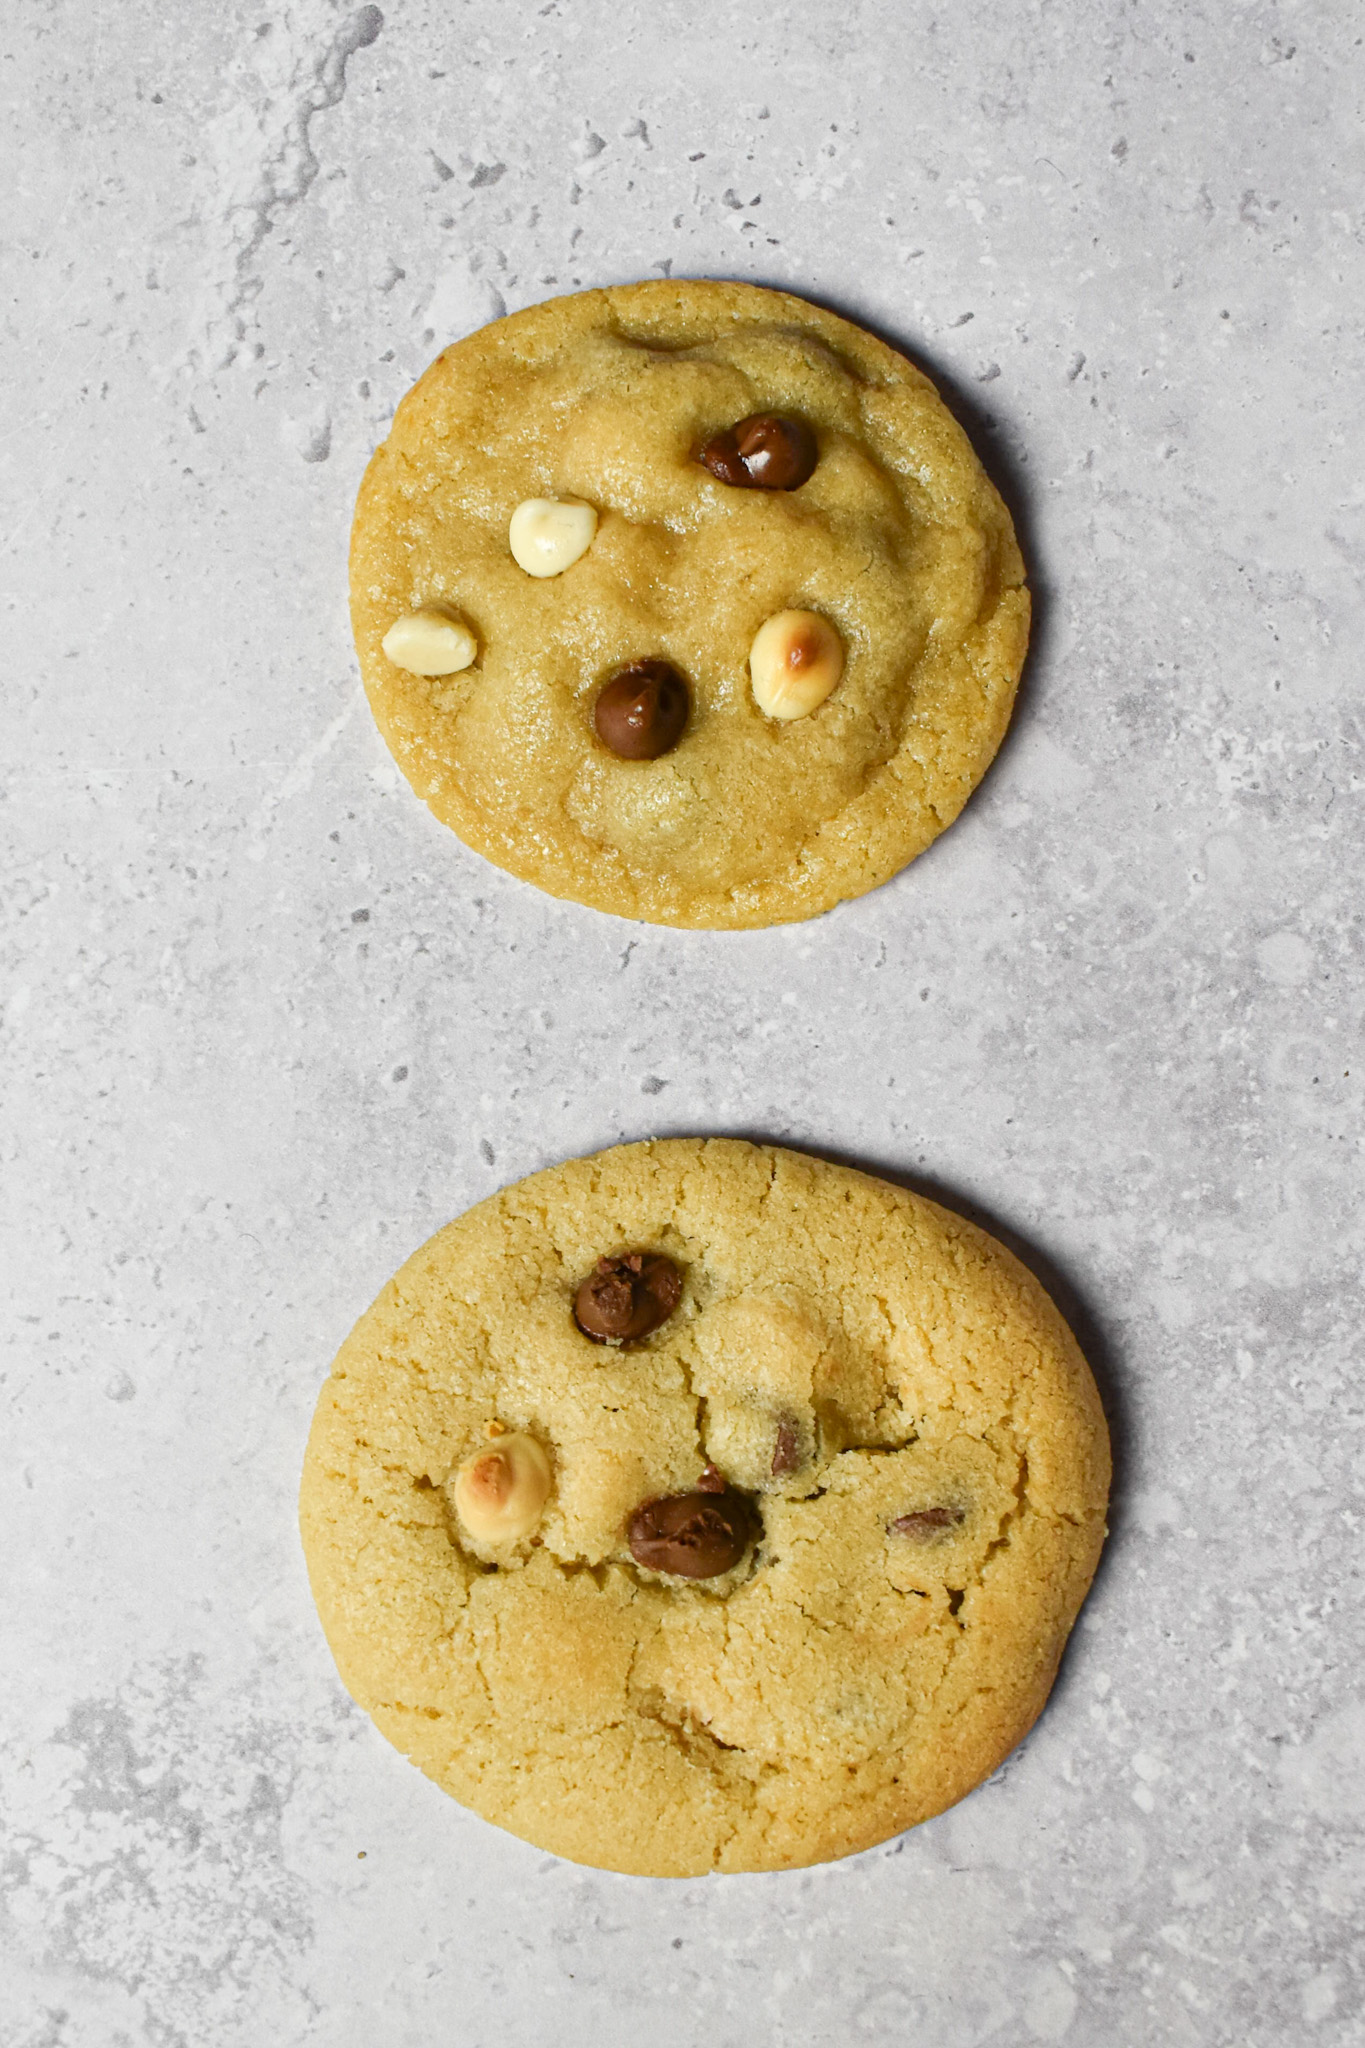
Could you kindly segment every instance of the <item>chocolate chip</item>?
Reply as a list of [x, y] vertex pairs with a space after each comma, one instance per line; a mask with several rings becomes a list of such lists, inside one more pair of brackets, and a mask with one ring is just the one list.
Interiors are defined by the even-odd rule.
[[734, 430], [726, 429], [714, 435], [701, 449], [698, 459], [719, 481], [736, 488], [754, 488], [754, 482], [742, 458]]
[[708, 1461], [697, 1483], [697, 1491], [710, 1494], [719, 1494], [727, 1491], [727, 1483], [714, 1463]]
[[814, 472], [819, 457], [815, 436], [803, 421], [787, 416], [760, 414], [741, 421], [734, 431], [740, 457], [754, 485], [760, 488], [785, 491], [800, 488]]
[[737, 1563], [757, 1531], [756, 1517], [744, 1496], [727, 1491], [722, 1493], [698, 1491], [648, 1500], [632, 1513], [627, 1528], [629, 1547], [637, 1562], [659, 1572], [691, 1579], [707, 1579], [723, 1574]]
[[777, 1424], [776, 1441], [770, 1468], [772, 1476], [781, 1476], [796, 1469], [800, 1462], [795, 1424], [788, 1418], [782, 1418]]
[[755, 414], [714, 435], [701, 450], [699, 459], [719, 480], [734, 487], [789, 491], [799, 488], [813, 474], [819, 456], [815, 436], [805, 422], [787, 415]]
[[606, 682], [596, 700], [592, 719], [599, 738], [619, 758], [630, 760], [654, 760], [671, 750], [681, 737], [689, 716], [689, 695], [685, 679], [671, 663], [657, 657], [631, 663]]
[[575, 1295], [574, 1316], [580, 1331], [594, 1342], [630, 1342], [645, 1337], [663, 1324], [677, 1307], [682, 1291], [682, 1276], [676, 1264], [664, 1254], [633, 1252], [624, 1255], [601, 1257], [593, 1271], [580, 1284]]
[[920, 1541], [927, 1540], [940, 1531], [960, 1524], [965, 1518], [965, 1509], [950, 1507], [936, 1507], [908, 1513], [893, 1520], [888, 1525], [888, 1533]]

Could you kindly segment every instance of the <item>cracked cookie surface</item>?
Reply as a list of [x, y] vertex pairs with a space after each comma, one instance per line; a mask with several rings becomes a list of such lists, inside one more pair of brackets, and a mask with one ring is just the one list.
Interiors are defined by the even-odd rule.
[[[439, 818], [485, 858], [552, 893], [628, 917], [678, 926], [744, 928], [810, 917], [894, 875], [956, 817], [1002, 740], [1028, 641], [1029, 602], [1011, 521], [966, 439], [926, 376], [879, 339], [806, 301], [749, 285], [663, 280], [572, 295], [505, 318], [445, 350], [403, 401], [359, 491], [351, 549], [351, 609], [361, 671], [377, 722], [405, 775]], [[790, 609], [814, 611], [837, 628], [847, 659], [839, 685], [811, 716], [774, 720], [756, 705], [746, 663], [759, 626]], [[692, 704], [683, 738], [659, 760], [618, 760], [592, 728], [595, 696], [616, 669], [659, 657], [686, 677]], [[794, 415], [816, 433], [818, 466], [798, 489], [733, 489], [696, 459], [709, 435], [760, 409]], [[579, 499], [597, 511], [596, 538], [563, 574], [536, 580], [516, 564], [507, 537], [519, 503]], [[479, 641], [474, 665], [450, 676], [415, 676], [385, 658], [383, 636], [405, 614], [453, 605]]]
[[[392, 1741], [457, 1800], [539, 1846], [584, 1863], [651, 1876], [792, 1867], [853, 1853], [943, 1809], [996, 1768], [1040, 1712], [1100, 1552], [1109, 1477], [1108, 1437], [1092, 1377], [1067, 1327], [1037, 1282], [994, 1239], [920, 1197], [844, 1167], [741, 1141], [677, 1139], [625, 1146], [540, 1173], [477, 1206], [436, 1235], [395, 1276], [343, 1345], [316, 1408], [301, 1490], [301, 1525], [314, 1596], [344, 1683]], [[702, 1582], [667, 1576], [636, 1563], [625, 1530], [642, 1501], [692, 1489], [708, 1464], [753, 1504], [755, 1538], [734, 1568]], [[536, 1534], [494, 1551], [469, 1540], [452, 1505], [451, 1475], [488, 1441], [490, 1424], [534, 1437], [548, 1451], [554, 1479]], [[667, 1254], [682, 1271], [682, 1300], [666, 1322], [633, 1345], [593, 1344], [573, 1321], [574, 1292], [600, 1256], [632, 1245]]]

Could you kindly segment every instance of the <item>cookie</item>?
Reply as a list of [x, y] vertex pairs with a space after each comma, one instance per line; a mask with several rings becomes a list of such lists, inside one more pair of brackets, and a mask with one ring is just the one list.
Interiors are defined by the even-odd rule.
[[1001, 743], [1025, 654], [1030, 606], [1010, 518], [930, 380], [884, 343], [839, 317], [786, 294], [739, 284], [671, 280], [579, 293], [503, 318], [444, 351], [403, 401], [359, 491], [351, 549], [351, 609], [361, 671], [377, 723], [408, 780], [442, 821], [485, 858], [555, 895], [634, 919], [676, 926], [742, 928], [808, 918], [878, 885], [915, 857], [955, 818]]
[[458, 1801], [536, 1845], [585, 1864], [655, 1876], [791, 1868], [864, 1849], [956, 1802], [1009, 1754], [1041, 1710], [1101, 1549], [1109, 1473], [1107, 1432], [1092, 1376], [1062, 1318], [1032, 1276], [984, 1232], [916, 1195], [843, 1167], [737, 1140], [636, 1143], [539, 1173], [480, 1204], [432, 1238], [389, 1283], [342, 1347], [316, 1409], [301, 1490], [301, 1525], [314, 1596], [344, 1683], [391, 1741]]

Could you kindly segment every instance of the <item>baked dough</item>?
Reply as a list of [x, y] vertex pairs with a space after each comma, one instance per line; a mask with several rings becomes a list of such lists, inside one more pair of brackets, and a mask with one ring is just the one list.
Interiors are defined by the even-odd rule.
[[[360, 667], [377, 722], [405, 775], [438, 817], [485, 858], [551, 893], [627, 917], [676, 926], [741, 928], [808, 918], [880, 884], [914, 858], [954, 819], [991, 761], [1006, 727], [1028, 640], [1029, 602], [1010, 518], [930, 380], [884, 343], [841, 318], [789, 295], [747, 285], [667, 280], [574, 294], [500, 320], [444, 351], [403, 401], [359, 491], [350, 555], [352, 614]], [[767, 718], [754, 700], [746, 663], [758, 627], [788, 609], [814, 611], [835, 625], [847, 653], [841, 683], [809, 717]], [[591, 715], [598, 690], [621, 666], [655, 657], [673, 663], [689, 683], [693, 711], [681, 742], [659, 760], [618, 760], [597, 736]], [[799, 490], [738, 489], [716, 479], [696, 457], [710, 436], [760, 409], [799, 417], [817, 433], [819, 465]], [[599, 515], [592, 545], [562, 574], [538, 578], [518, 567], [507, 540], [515, 508], [534, 499], [580, 499]], [[386, 659], [380, 642], [398, 619], [427, 606], [452, 606], [476, 633], [474, 665], [448, 677], [415, 676]]]
[[[391, 1281], [342, 1347], [316, 1409], [301, 1490], [302, 1531], [314, 1596], [344, 1683], [389, 1739], [460, 1802], [541, 1847], [586, 1864], [658, 1876], [795, 1867], [861, 1850], [951, 1805], [999, 1765], [1040, 1712], [1101, 1549], [1110, 1466], [1106, 1427], [1091, 1374], [1060, 1315], [1029, 1272], [984, 1232], [916, 1195], [843, 1167], [744, 1141], [676, 1139], [629, 1145], [537, 1174], [477, 1206], [432, 1238]], [[641, 1502], [694, 1488], [708, 1463], [749, 1502], [757, 1539], [723, 1576], [689, 1581], [637, 1563], [626, 1530]], [[535, 1534], [497, 1548], [468, 1537], [454, 1507], [452, 1477], [493, 1427], [535, 1438], [551, 1460], [551, 1491]], [[634, 1345], [591, 1343], [574, 1322], [574, 1292], [599, 1256], [636, 1248], [664, 1254], [682, 1270], [682, 1299], [664, 1323]]]

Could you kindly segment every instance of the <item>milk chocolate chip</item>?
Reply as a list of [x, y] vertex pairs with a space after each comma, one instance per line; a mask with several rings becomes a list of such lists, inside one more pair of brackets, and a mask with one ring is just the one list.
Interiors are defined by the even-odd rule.
[[714, 435], [701, 450], [699, 459], [719, 480], [734, 487], [789, 491], [801, 487], [813, 473], [819, 456], [813, 431], [801, 419], [775, 414], [755, 414]]
[[622, 1255], [601, 1257], [593, 1271], [580, 1283], [575, 1296], [574, 1317], [581, 1332], [595, 1342], [630, 1342], [645, 1337], [662, 1325], [675, 1310], [681, 1297], [682, 1279], [679, 1269], [665, 1254], [633, 1252]]
[[748, 1501], [736, 1492], [697, 1491], [645, 1501], [630, 1517], [627, 1532], [630, 1550], [637, 1562], [659, 1572], [691, 1579], [713, 1578], [727, 1572], [739, 1561], [751, 1539], [757, 1534], [757, 1521]]
[[943, 1530], [960, 1524], [965, 1518], [965, 1509], [950, 1507], [934, 1507], [905, 1514], [891, 1521], [888, 1526], [888, 1533], [923, 1542]]
[[800, 1462], [796, 1428], [793, 1420], [784, 1417], [778, 1421], [775, 1446], [770, 1469], [773, 1476], [782, 1476], [796, 1469]]
[[681, 737], [689, 715], [689, 697], [686, 682], [674, 665], [660, 658], [646, 658], [621, 670], [604, 685], [596, 700], [593, 717], [597, 735], [614, 754], [626, 760], [654, 760], [671, 750]]

